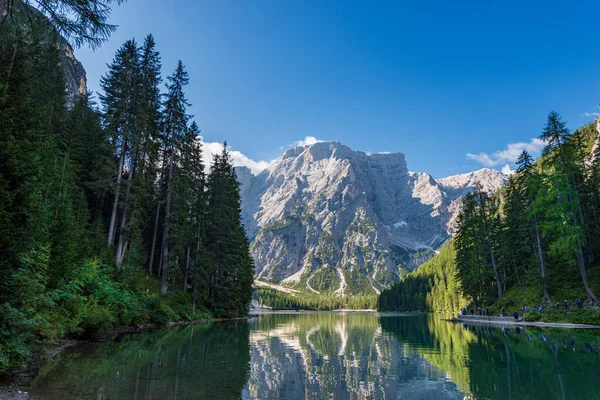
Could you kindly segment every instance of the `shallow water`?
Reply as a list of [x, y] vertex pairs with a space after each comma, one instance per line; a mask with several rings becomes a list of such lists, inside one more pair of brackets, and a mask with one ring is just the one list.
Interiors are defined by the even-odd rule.
[[292, 313], [263, 315], [249, 321], [228, 322], [170, 328], [121, 337], [116, 342], [88, 343], [68, 349], [40, 370], [38, 376], [26, 385], [32, 399], [93, 399], [97, 400], [148, 399], [407, 399], [600, 399], [600, 332], [593, 330], [577, 330], [529, 328], [525, 330], [475, 327], [468, 327], [443, 321], [438, 316], [364, 313]]

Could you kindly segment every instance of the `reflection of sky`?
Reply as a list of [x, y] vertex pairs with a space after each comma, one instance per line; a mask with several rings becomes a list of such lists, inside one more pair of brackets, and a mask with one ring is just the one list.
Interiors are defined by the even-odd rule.
[[301, 321], [293, 320], [269, 330], [253, 330], [250, 334], [251, 368], [249, 381], [242, 391], [242, 399], [282, 398], [289, 399], [314, 399], [345, 398], [360, 399], [366, 398], [383, 399], [399, 398], [420, 399], [463, 399], [464, 395], [450, 379], [449, 375], [431, 364], [420, 355], [401, 343], [391, 335], [382, 333], [381, 327], [377, 324], [357, 329], [352, 328], [352, 319], [340, 318], [337, 322], [302, 326]]

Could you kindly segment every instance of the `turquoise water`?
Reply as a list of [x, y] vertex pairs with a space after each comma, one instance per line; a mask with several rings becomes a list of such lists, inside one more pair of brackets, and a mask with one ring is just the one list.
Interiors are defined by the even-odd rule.
[[98, 400], [147, 399], [463, 399], [600, 399], [600, 332], [594, 330], [534, 329], [522, 330], [464, 326], [444, 321], [434, 315], [384, 315], [372, 313], [293, 313], [262, 315], [249, 321], [229, 322], [170, 328], [120, 337], [114, 342], [88, 343], [69, 348], [40, 370], [39, 375], [24, 387], [33, 399], [94, 399]]

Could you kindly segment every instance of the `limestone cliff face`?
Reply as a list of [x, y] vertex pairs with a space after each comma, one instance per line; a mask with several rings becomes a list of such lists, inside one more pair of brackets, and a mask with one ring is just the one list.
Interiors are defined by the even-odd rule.
[[62, 37], [59, 44], [61, 63], [65, 76], [65, 105], [68, 110], [72, 109], [81, 97], [87, 97], [87, 83], [86, 72], [81, 63], [75, 58], [72, 48]]
[[[68, 110], [72, 109], [80, 98], [87, 96], [87, 83], [86, 72], [82, 65], [75, 57], [71, 45], [61, 36], [56, 31], [48, 19], [38, 10], [34, 7], [21, 1], [16, 1], [10, 4], [11, 15], [9, 18], [26, 33], [31, 33], [32, 25], [48, 31], [48, 33], [41, 43], [55, 43], [58, 35], [58, 41], [57, 46], [59, 51], [60, 65], [64, 72], [65, 84], [65, 106]], [[9, 9], [5, 1], [0, 0], [0, 21], [7, 17]], [[12, 29], [7, 24], [4, 29]], [[26, 37], [34, 37], [30, 34]]]
[[495, 170], [484, 169], [473, 173], [436, 180], [426, 173], [409, 172], [403, 153], [371, 154], [353, 150], [337, 142], [324, 142], [288, 150], [267, 169], [257, 176], [252, 176], [246, 168], [237, 168], [241, 189], [244, 225], [251, 241], [257, 279], [312, 292], [343, 294], [375, 294], [399, 279], [406, 270], [412, 270], [433, 255], [435, 250], [452, 234], [460, 197], [474, 188], [475, 182], [479, 182], [491, 193], [505, 182], [506, 176]]

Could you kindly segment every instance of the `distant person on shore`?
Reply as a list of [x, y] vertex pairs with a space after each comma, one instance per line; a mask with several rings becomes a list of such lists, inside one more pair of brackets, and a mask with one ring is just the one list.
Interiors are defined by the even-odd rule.
[[519, 320], [519, 314], [516, 310], [513, 314], [514, 320], [517, 321]]
[[556, 308], [557, 310], [561, 308], [560, 307], [559, 302], [556, 302]]
[[474, 310], [473, 307], [470, 311], [471, 315], [474, 315]]
[[541, 313], [542, 311], [542, 307], [543, 306], [539, 305], [537, 307], [537, 312]]
[[568, 303], [566, 299], [565, 298], [563, 305], [564, 303], [564, 307], [565, 311], [568, 310]]
[[488, 307], [486, 307], [485, 311], [485, 315], [489, 317], [490, 313], [490, 311]]
[[482, 308], [478, 308], [478, 312], [479, 316], [482, 316], [483, 314]]
[[577, 299], [576, 302], [577, 307], [580, 309], [584, 308], [583, 307], [583, 303], [581, 299]]
[[506, 316], [506, 311], [504, 307], [502, 307], [501, 310], [501, 315], [502, 317]]

